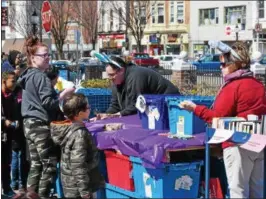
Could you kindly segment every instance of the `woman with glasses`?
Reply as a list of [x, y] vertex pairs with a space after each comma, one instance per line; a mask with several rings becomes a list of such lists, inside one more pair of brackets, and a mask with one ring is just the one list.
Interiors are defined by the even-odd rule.
[[32, 37], [26, 40], [25, 46], [28, 64], [28, 68], [23, 72], [18, 81], [23, 89], [22, 98], [22, 108], [21, 108], [23, 120], [25, 137], [29, 146], [29, 150], [31, 161], [31, 166], [28, 178], [27, 188], [38, 193], [41, 198], [48, 198], [54, 177], [56, 173], [56, 165], [57, 161], [54, 149], [54, 145], [50, 133], [50, 120], [49, 116], [59, 105], [59, 100], [64, 99], [67, 93], [60, 94], [58, 98], [53, 94], [51, 82], [44, 72], [49, 68], [49, 55], [47, 46], [39, 41], [38, 38]]
[[[266, 90], [262, 83], [255, 79], [252, 72], [250, 70], [250, 60], [249, 53], [244, 43], [240, 42], [233, 44], [231, 48], [220, 42], [221, 45], [215, 46], [223, 52], [220, 57], [221, 67], [221, 71], [224, 79], [224, 83], [221, 88], [216, 97], [213, 107], [209, 109], [205, 106], [197, 105], [192, 102], [188, 101], [181, 102], [180, 107], [192, 111], [198, 116], [207, 122], [212, 124], [212, 119], [216, 117], [242, 117], [247, 118], [247, 115], [252, 114], [256, 115], [260, 117], [266, 113]], [[241, 148], [229, 142], [222, 143], [224, 162], [226, 171], [227, 179], [229, 186], [230, 198], [263, 198], [263, 164], [264, 160], [263, 151], [260, 153], [251, 152]]]

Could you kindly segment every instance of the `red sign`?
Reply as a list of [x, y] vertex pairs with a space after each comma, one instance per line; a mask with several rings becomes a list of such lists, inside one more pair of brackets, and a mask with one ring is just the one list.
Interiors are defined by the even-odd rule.
[[42, 22], [43, 28], [44, 28], [46, 32], [50, 32], [51, 30], [51, 6], [49, 2], [48, 1], [44, 1], [42, 5], [41, 16], [42, 14]]
[[261, 32], [262, 30], [262, 24], [258, 23], [256, 23], [255, 26], [255, 31], [257, 32]]
[[125, 35], [123, 34], [118, 34], [114, 35], [100, 35], [98, 36], [102, 39], [108, 39], [106, 38], [113, 39], [125, 39]]
[[225, 30], [225, 34], [228, 35], [230, 35], [232, 30], [231, 31], [231, 27], [229, 26], [227, 26]]
[[4, 26], [8, 26], [8, 7], [1, 7], [1, 25]]

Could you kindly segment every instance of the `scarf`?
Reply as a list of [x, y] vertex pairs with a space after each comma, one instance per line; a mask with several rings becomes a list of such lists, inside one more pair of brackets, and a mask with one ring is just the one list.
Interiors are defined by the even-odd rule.
[[214, 105], [216, 99], [219, 95], [222, 89], [228, 84], [233, 81], [237, 79], [248, 77], [253, 77], [253, 72], [248, 69], [240, 69], [234, 72], [224, 76], [224, 82], [220, 88], [214, 100], [213, 104], [212, 104], [210, 109], [212, 109]]

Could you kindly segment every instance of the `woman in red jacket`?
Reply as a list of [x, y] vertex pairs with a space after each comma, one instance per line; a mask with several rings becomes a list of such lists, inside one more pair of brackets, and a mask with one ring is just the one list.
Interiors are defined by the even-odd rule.
[[[193, 112], [208, 123], [211, 123], [214, 117], [242, 117], [246, 118], [250, 113], [260, 117], [266, 113], [266, 95], [265, 88], [262, 83], [257, 80], [253, 77], [253, 73], [249, 70], [250, 66], [250, 59], [248, 51], [243, 42], [236, 42], [228, 52], [221, 54], [220, 58], [222, 74], [224, 78], [224, 83], [219, 92], [211, 109], [204, 106], [194, 104], [193, 102], [187, 101], [181, 102], [180, 107]], [[230, 198], [263, 198], [263, 166], [264, 158], [263, 151], [260, 153], [251, 152], [234, 145], [234, 143], [226, 142], [222, 144], [223, 150], [223, 156], [230, 193]]]

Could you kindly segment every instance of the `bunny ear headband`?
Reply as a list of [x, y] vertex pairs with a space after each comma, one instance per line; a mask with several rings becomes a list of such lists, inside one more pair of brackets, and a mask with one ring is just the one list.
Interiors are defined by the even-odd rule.
[[115, 61], [111, 59], [104, 53], [99, 53], [95, 51], [91, 51], [90, 55], [93, 57], [95, 57], [100, 61], [106, 64], [110, 64], [115, 66], [116, 67], [120, 69], [123, 67]]
[[210, 47], [215, 48], [216, 48], [223, 53], [231, 53], [232, 56], [238, 60], [241, 61], [241, 59], [237, 53], [232, 48], [226, 44], [220, 41], [218, 41], [210, 40], [208, 43]]

